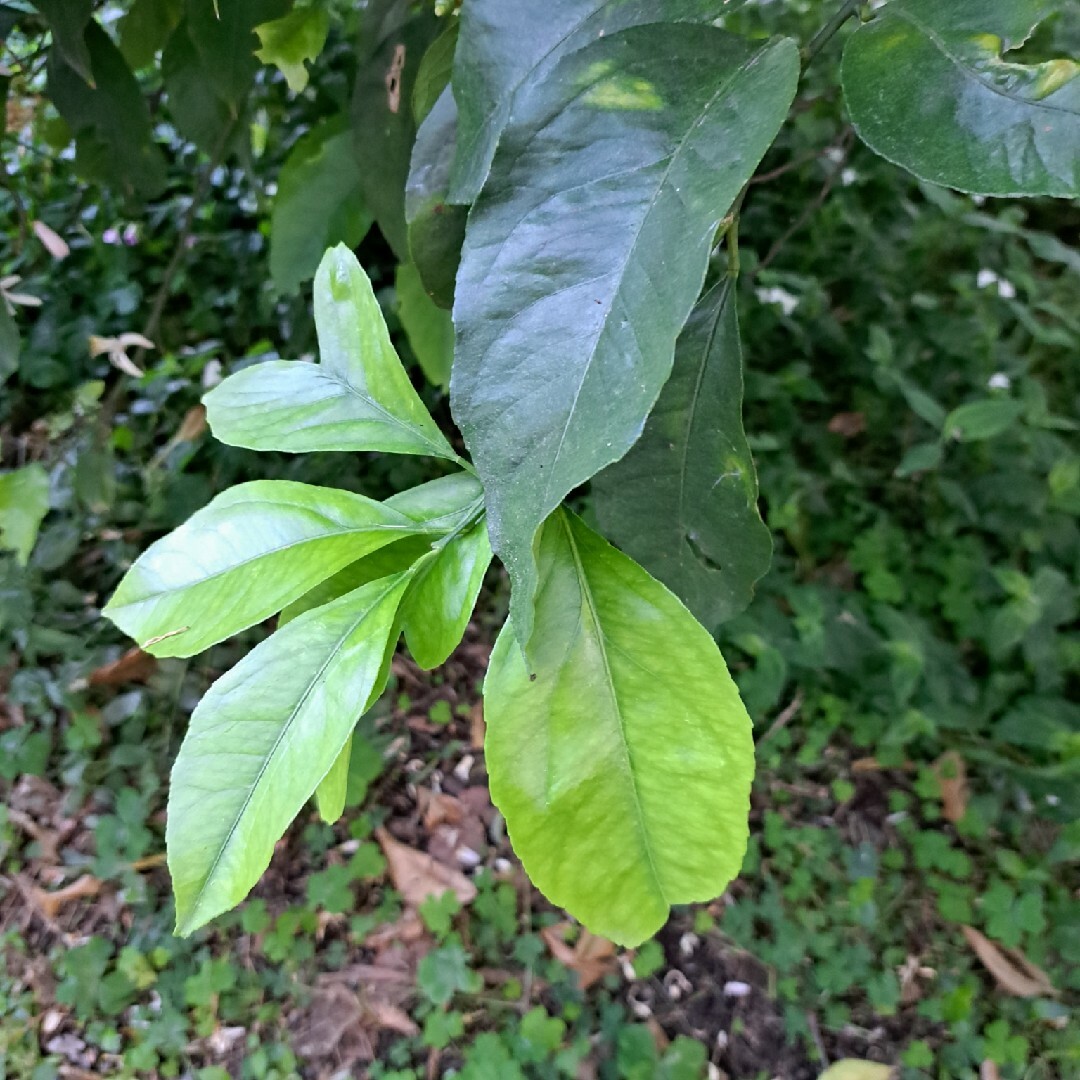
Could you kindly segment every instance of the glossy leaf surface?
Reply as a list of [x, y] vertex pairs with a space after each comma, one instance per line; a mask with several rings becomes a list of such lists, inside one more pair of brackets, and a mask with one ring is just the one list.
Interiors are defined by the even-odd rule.
[[757, 509], [757, 479], [742, 423], [742, 363], [734, 284], [727, 278], [700, 299], [678, 341], [672, 373], [648, 419], [643, 434], [626, 456], [595, 478], [593, 489], [597, 518], [605, 534], [679, 596], [704, 626], [713, 629], [745, 608], [752, 597], [755, 582], [768, 570], [772, 548], [770, 536]]
[[396, 624], [397, 608], [407, 580], [401, 576], [370, 584], [292, 622], [265, 641], [213, 685], [194, 712], [171, 778], [166, 839], [177, 909], [177, 932], [184, 936], [242, 900], [268, 866], [275, 843], [336, 762], [355, 725], [376, 691]]
[[271, 217], [270, 246], [270, 273], [279, 292], [288, 294], [313, 277], [327, 249], [340, 243], [354, 249], [368, 232], [373, 220], [363, 200], [347, 117], [338, 117], [319, 124], [296, 142], [281, 169]]
[[476, 199], [488, 174], [500, 136], [509, 121], [517, 91], [526, 84], [544, 81], [561, 58], [601, 37], [635, 25], [654, 22], [711, 21], [719, 12], [714, 0], [598, 0], [548, 0], [543, 4], [508, 3], [503, 0], [471, 0], [462, 7], [459, 39], [453, 65], [453, 90], [460, 114], [460, 140], [453, 168], [450, 199], [457, 204], [470, 204]]
[[254, 481], [229, 489], [142, 555], [121, 582], [103, 613], [148, 651], [159, 656], [189, 656], [272, 615], [353, 561], [419, 529], [416, 523], [395, 510], [357, 494], [287, 481]]
[[485, 521], [481, 520], [467, 531], [453, 538], [417, 571], [417, 578], [408, 595], [402, 609], [406, 642], [413, 657], [421, 668], [429, 670], [442, 665], [461, 641], [492, 557]]
[[247, 368], [229, 377], [206, 396], [207, 419], [216, 437], [227, 443], [256, 450], [309, 451], [348, 451], [367, 450], [440, 456], [453, 459], [454, 454], [417, 395], [391, 343], [386, 325], [366, 274], [348, 248], [340, 246], [326, 253], [315, 279], [315, 314], [321, 357], [319, 365], [296, 361], [270, 361]]
[[452, 308], [467, 219], [467, 208], [448, 202], [449, 177], [456, 144], [457, 111], [451, 91], [445, 89], [419, 127], [413, 148], [405, 193], [405, 209], [410, 254], [429, 295], [440, 307]]
[[569, 514], [559, 510], [544, 527], [538, 547], [541, 572], [530, 672], [510, 628], [504, 628], [494, 649], [485, 686], [486, 752], [493, 801], [505, 816], [511, 840], [530, 877], [552, 902], [564, 907], [593, 931], [624, 945], [638, 944], [665, 922], [670, 906], [717, 896], [739, 870], [745, 849], [753, 755], [750, 721], [713, 639], [665, 587]]
[[519, 637], [527, 642], [536, 572], [532, 544], [537, 529], [568, 492], [620, 457], [632, 446], [671, 369], [675, 341], [701, 290], [714, 231], [778, 131], [794, 95], [799, 65], [796, 46], [789, 39], [758, 49], [711, 27], [643, 26], [610, 36], [566, 58], [543, 83], [516, 97], [514, 123], [505, 131], [486, 187], [470, 214], [454, 312], [457, 337], [451, 386], [453, 408], [486, 490], [493, 547], [508, 568], [514, 588], [512, 612]]
[[85, 39], [85, 31], [93, 13], [94, 5], [93, 0], [33, 0], [34, 5], [46, 19], [52, 34], [54, 46], [61, 54], [66, 62], [88, 84], [93, 85], [92, 61]]
[[923, 179], [971, 192], [992, 195], [1043, 195], [1074, 197], [1080, 193], [1080, 62], [1064, 57], [1033, 64], [1009, 61], [1008, 51], [1022, 46], [1037, 25], [1058, 6], [1045, 0], [893, 0], [854, 34], [845, 49], [842, 74], [846, 102], [858, 134], [873, 150]]

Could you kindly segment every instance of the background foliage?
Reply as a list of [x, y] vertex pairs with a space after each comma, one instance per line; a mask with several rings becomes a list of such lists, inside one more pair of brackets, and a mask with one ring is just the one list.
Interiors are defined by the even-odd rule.
[[[777, 552], [751, 609], [724, 628], [720, 641], [755, 721], [758, 755], [750, 856], [726, 901], [686, 912], [620, 967], [598, 949], [600, 978], [582, 992], [589, 950], [551, 947], [555, 914], [516, 880], [496, 821], [480, 837], [476, 896], [422, 909], [426, 955], [412, 960], [397, 1026], [367, 1022], [379, 1077], [458, 1067], [466, 1076], [574, 1076], [587, 1060], [602, 1076], [701, 1076], [706, 1059], [732, 1077], [817, 1075], [825, 1058], [872, 1057], [917, 1076], [973, 1077], [990, 1061], [1002, 1077], [1066, 1077], [1076, 1069], [1078, 811], [1080, 466], [1077, 444], [1080, 273], [1075, 205], [976, 200], [911, 180], [855, 143], [836, 91], [837, 50], [818, 60], [744, 205], [741, 294], [749, 439]], [[186, 943], [173, 939], [161, 851], [165, 775], [194, 700], [261, 632], [118, 685], [100, 673], [124, 648], [98, 610], [135, 554], [235, 481], [266, 477], [330, 483], [379, 497], [429, 478], [419, 459], [254, 455], [209, 440], [198, 401], [224, 370], [314, 350], [305, 284], [328, 242], [357, 244], [401, 351], [414, 364], [425, 401], [445, 420], [445, 321], [409, 284], [407, 208], [393, 202], [425, 104], [423, 72], [403, 81], [401, 126], [369, 108], [386, 88], [364, 76], [384, 6], [316, 5], [293, 12], [297, 25], [216, 56], [210, 0], [97, 8], [103, 30], [83, 34], [92, 5], [4, 6], [6, 122], [0, 270], [8, 294], [42, 300], [0, 312], [0, 434], [6, 471], [36, 464], [28, 490], [0, 493], [0, 762], [1, 1075], [46, 1078], [77, 1067], [128, 1075], [329, 1075], [350, 1050], [304, 1031], [310, 1003], [327, 1010], [327, 978], [378, 958], [377, 930], [400, 926], [402, 893], [372, 835], [384, 823], [419, 847], [434, 843], [411, 794], [453, 775], [467, 753], [480, 663], [465, 663], [425, 684], [403, 668], [370, 733], [386, 771], [335, 831], [301, 818], [277, 875], [233, 918]], [[749, 31], [784, 29], [805, 42], [825, 18], [824, 4], [752, 5], [734, 17]], [[226, 8], [241, 32], [286, 15], [288, 6], [259, 0]], [[480, 651], [505, 603], [504, 583], [493, 578], [471, 643]], [[1068, 7], [1031, 50], [1062, 48], [1080, 26]], [[32, 890], [56, 891], [87, 875], [99, 893], [52, 907]], [[32, 551], [18, 538], [35, 501], [46, 514]], [[94, 75], [95, 93], [64, 96], [81, 68]], [[441, 28], [434, 14], [409, 30], [427, 43]], [[1017, 983], [1018, 954], [1044, 973]], [[483, 784], [479, 762], [462, 790]], [[357, 128], [372, 154], [356, 158]]]

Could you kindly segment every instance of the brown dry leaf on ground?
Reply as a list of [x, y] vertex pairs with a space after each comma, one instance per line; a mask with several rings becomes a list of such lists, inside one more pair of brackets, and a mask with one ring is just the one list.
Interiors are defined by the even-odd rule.
[[972, 927], [962, 925], [961, 929], [969, 944], [984, 966], [992, 975], [1000, 988], [1013, 996], [1026, 998], [1057, 994], [1046, 973], [1032, 963], [1018, 951], [998, 946]]
[[578, 975], [580, 987], [584, 990], [613, 970], [616, 965], [614, 944], [608, 940], [583, 930], [574, 945], [568, 944], [564, 937], [574, 924], [565, 921], [542, 929], [541, 935], [555, 959]]
[[476, 886], [463, 874], [439, 862], [430, 855], [407, 846], [394, 839], [385, 829], [378, 829], [376, 835], [387, 861], [389, 875], [394, 886], [402, 895], [407, 904], [418, 906], [429, 896], [438, 896], [449, 890], [464, 904], [471, 903], [477, 893]]
[[486, 725], [482, 701], [477, 701], [470, 711], [470, 747], [475, 751], [483, 751], [486, 731]]
[[830, 433], [837, 434], [844, 438], [850, 439], [866, 431], [866, 418], [863, 412], [842, 412], [834, 415], [830, 420], [827, 426]]
[[117, 659], [94, 670], [90, 675], [88, 681], [90, 686], [117, 686], [131, 682], [145, 682], [157, 671], [157, 659], [136, 646]]
[[933, 766], [938, 781], [944, 816], [948, 821], [955, 824], [961, 820], [966, 812], [968, 799], [968, 790], [965, 765], [963, 760], [957, 752], [949, 751], [942, 755]]

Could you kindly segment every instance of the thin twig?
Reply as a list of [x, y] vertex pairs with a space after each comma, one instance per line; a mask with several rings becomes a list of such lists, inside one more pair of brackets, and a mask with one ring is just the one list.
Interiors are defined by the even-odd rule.
[[845, 22], [855, 15], [866, 0], [845, 0], [841, 7], [827, 23], [814, 36], [803, 52], [804, 71], [835, 35]]
[[843, 155], [829, 174], [817, 196], [806, 206], [793, 224], [772, 246], [757, 268], [756, 273], [760, 274], [771, 264], [787, 242], [807, 224], [825, 202], [841, 175], [844, 164], [853, 139], [853, 131], [850, 127], [845, 133], [840, 149]]
[[799, 712], [804, 701], [803, 689], [799, 688], [790, 703], [780, 712], [756, 745], [760, 746], [788, 724]]

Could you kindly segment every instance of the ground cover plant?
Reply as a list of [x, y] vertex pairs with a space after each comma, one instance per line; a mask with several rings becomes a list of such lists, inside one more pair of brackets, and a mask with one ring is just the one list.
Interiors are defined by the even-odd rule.
[[[116, 593], [114, 612], [154, 569], [152, 552], [178, 552], [204, 515], [227, 513], [247, 495], [276, 498], [299, 522], [335, 522], [298, 537], [325, 554], [306, 560], [304, 573], [330, 578], [260, 579], [258, 588], [233, 589], [230, 606], [206, 604], [206, 588], [190, 610], [253, 627], [238, 644], [255, 650], [218, 681], [198, 708], [176, 775], [192, 775], [191, 816], [208, 808], [198, 751], [216, 709], [243, 708], [242, 692], [269, 669], [301, 709], [321, 704], [285, 681], [308, 674], [292, 664], [263, 665], [274, 647], [291, 660], [299, 648], [318, 649], [309, 627], [343, 635], [357, 618], [383, 619], [382, 644], [362, 634], [345, 682], [317, 692], [349, 701], [328, 733], [312, 711], [311, 777], [243, 803], [234, 792], [253, 786], [223, 769], [215, 788], [242, 808], [215, 846], [205, 828], [186, 846], [169, 825], [178, 916], [186, 930], [243, 897], [272, 852], [277, 837], [314, 791], [322, 817], [333, 820], [363, 791], [359, 778], [391, 763], [391, 777], [410, 762], [379, 739], [410, 719], [431, 740], [421, 752], [444, 765], [413, 802], [381, 811], [377, 798], [333, 832], [308, 828], [314, 854], [290, 860], [301, 880], [321, 851], [328, 864], [312, 872], [307, 904], [276, 906], [280, 934], [256, 911], [231, 932], [250, 940], [264, 963], [293, 958], [295, 984], [263, 985], [261, 977], [236, 998], [229, 1020], [199, 1012], [199, 990], [171, 997], [172, 1042], [141, 1038], [139, 997], [188, 974], [147, 950], [143, 970], [124, 935], [107, 934], [70, 969], [57, 958], [56, 978], [77, 980], [82, 960], [123, 990], [115, 1000], [69, 1013], [74, 988], [57, 997], [62, 1022], [91, 1035], [80, 1051], [115, 1068], [213, 1068], [215, 1060], [253, 1075], [298, 1068], [283, 1046], [280, 1061], [241, 1064], [245, 1048], [200, 1041], [235, 1025], [245, 1003], [280, 1000], [264, 1021], [274, 1035], [318, 1058], [319, 1035], [305, 1031], [294, 991], [318, 969], [345, 967], [350, 948], [375, 950], [378, 926], [393, 926], [394, 949], [413, 932], [395, 907], [418, 908], [423, 959], [413, 955], [415, 989], [389, 1003], [412, 1011], [415, 1034], [398, 1016], [398, 1048], [392, 1061], [379, 1023], [379, 1068], [523, 1069], [528, 1075], [570, 1075], [590, 1061], [614, 1075], [698, 1075], [708, 1059], [733, 1075], [813, 1075], [828, 1059], [855, 1055], [964, 1076], [989, 1062], [1004, 1075], [1066, 1075], [1076, 1052], [1067, 1028], [1070, 930], [1076, 929], [1066, 867], [1076, 856], [1069, 830], [1054, 825], [1075, 817], [1075, 376], [1063, 359], [1075, 345], [1075, 259], [1062, 239], [1074, 225], [1066, 204], [977, 203], [905, 178], [855, 145], [836, 89], [836, 67], [810, 66], [794, 117], [750, 185], [735, 221], [718, 214], [728, 246], [708, 261], [715, 285], [703, 297], [671, 357], [677, 365], [631, 454], [576, 496], [573, 509], [611, 534], [687, 600], [691, 610], [716, 630], [758, 734], [759, 794], [750, 803], [753, 840], [729, 902], [683, 917], [679, 935], [646, 945], [624, 966], [623, 982], [607, 971], [612, 948], [560, 938], [555, 914], [496, 883], [510, 856], [497, 817], [483, 818], [481, 887], [451, 879], [441, 907], [413, 903], [394, 868], [394, 839], [439, 851], [439, 817], [421, 804], [446, 794], [445, 776], [481, 750], [467, 717], [476, 698], [482, 662], [467, 670], [467, 688], [450, 686], [435, 695], [445, 706], [412, 716], [399, 684], [424, 698], [416, 668], [401, 667], [388, 647], [402, 623], [412, 658], [436, 669], [466, 627], [490, 554], [465, 447], [447, 441], [424, 407], [444, 420], [449, 319], [430, 298], [446, 298], [416, 262], [397, 263], [393, 225], [378, 196], [358, 191], [347, 126], [335, 118], [301, 138], [282, 166], [276, 194], [258, 188], [259, 167], [231, 168], [204, 145], [204, 191], [190, 195], [181, 167], [175, 183], [180, 238], [138, 256], [165, 287], [155, 323], [141, 337], [171, 336], [162, 360], [136, 384], [124, 349], [146, 348], [123, 341], [123, 303], [96, 285], [82, 287], [113, 335], [90, 361], [48, 365], [58, 331], [83, 345], [94, 316], [79, 326], [49, 304], [40, 314], [14, 302], [16, 324], [30, 328], [6, 404], [9, 505], [32, 513], [5, 519], [7, 595], [38, 598], [4, 608], [17, 666], [8, 732], [10, 779], [118, 772], [115, 802], [93, 838], [84, 830], [66, 840], [101, 849], [89, 877], [121, 884], [120, 903], [131, 901], [163, 940], [144, 879], [133, 867], [156, 849], [163, 778], [180, 730], [156, 714], [171, 692], [159, 682], [171, 672], [173, 706], [187, 712], [208, 679], [237, 659], [228, 645], [207, 656], [208, 668], [166, 659], [136, 702], [115, 706], [120, 748], [93, 739], [94, 720], [69, 720], [110, 697], [98, 642], [116, 641], [90, 619], [115, 583], [114, 572], [231, 481], [245, 481], [197, 513], [191, 524], [159, 542]], [[569, 634], [555, 631], [548, 647], [557, 668], [522, 659], [505, 630], [488, 684], [486, 765], [491, 789], [531, 874], [558, 901], [596, 928], [626, 942], [647, 936], [666, 916], [664, 897], [643, 903], [652, 893], [647, 879], [630, 904], [596, 886], [618, 868], [641, 866], [600, 831], [573, 829], [581, 808], [568, 804], [567, 813], [529, 824], [536, 802], [526, 787], [500, 779], [551, 700], [581, 694], [594, 645], [562, 671]], [[722, 506], [706, 503], [701, 534], [675, 530], [672, 538], [632, 525], [636, 506], [655, 506], [667, 418], [685, 413], [686, 371], [696, 362], [727, 391], [731, 477], [744, 483]], [[535, 617], [557, 625], [574, 613], [619, 644], [619, 590], [631, 587], [658, 619], [690, 617], [566, 510], [547, 525], [536, 555], [550, 590], [537, 598]], [[319, 365], [267, 357], [269, 347], [312, 348], [303, 303], [274, 297], [264, 286], [258, 220], [268, 218], [270, 273], [303, 260], [275, 260], [273, 247], [297, 232], [285, 214], [295, 193], [335, 179], [350, 210], [333, 211], [304, 273], [312, 273], [324, 247], [336, 240], [355, 247], [366, 224], [378, 219], [381, 236], [373, 231], [356, 261], [336, 248], [315, 287]], [[10, 290], [50, 294], [70, 262], [52, 263], [33, 237], [42, 210], [54, 214], [75, 255], [131, 289], [123, 261], [135, 253], [103, 241], [104, 230], [77, 202], [37, 205], [37, 194], [14, 188], [26, 235], [11, 238]], [[347, 61], [330, 36], [326, 82], [286, 99], [283, 86], [249, 64], [252, 101], [245, 110], [271, 109], [275, 87], [301, 127], [327, 102], [341, 102], [350, 79], [362, 99], [366, 70]], [[1025, 47], [1039, 100], [1068, 88], [1069, 13], [1050, 19]], [[850, 118], [868, 142], [895, 157], [853, 97], [847, 69], [915, 23], [894, 8], [893, 20], [844, 27]], [[690, 668], [672, 678], [667, 705], [688, 687], [683, 715], [717, 714], [716, 688], [727, 684], [708, 634]], [[769, 527], [780, 546], [771, 574], [739, 616], [767, 562], [767, 539], [745, 484], [752, 473], [737, 404], [740, 374], [735, 299], [742, 305], [748, 426]], [[688, 875], [717, 893], [743, 860], [736, 828], [710, 831], [691, 851], [709, 870]], [[576, 971], [580, 985], [592, 949], [613, 998], [609, 1021], [594, 991], [569, 1003], [547, 984], [549, 952]], [[158, 624], [135, 631], [149, 651], [190, 653], [220, 638], [221, 625], [205, 640], [174, 633], [189, 623], [182, 608], [164, 609]], [[822, 21], [818, 8], [780, 28], [767, 12], [739, 13], [730, 26], [751, 40], [764, 31], [790, 30], [803, 42]], [[192, 265], [216, 266], [232, 303], [184, 281], [192, 271], [173, 258], [202, 232], [219, 251], [192, 249]], [[249, 351], [253, 362], [210, 391], [205, 407], [215, 431], [260, 458], [213, 445], [206, 433], [199, 386], [217, 383], [216, 363]], [[485, 967], [510, 976], [505, 1024], [485, 1018], [494, 1007], [484, 989]], [[340, 459], [307, 452], [328, 449], [328, 438], [348, 451], [379, 444], [346, 485]], [[1015, 1003], [977, 1002], [978, 963], [1008, 990], [1024, 993]], [[625, 1027], [626, 1010], [689, 1039], [660, 1050], [648, 1030]], [[381, 408], [356, 415], [325, 386], [360, 387]], [[399, 687], [344, 747], [364, 705], [386, 679]], [[408, 613], [431, 610], [433, 589], [454, 587], [445, 626]], [[248, 865], [218, 878], [234, 835], [247, 839]], [[179, 162], [193, 151], [182, 128], [152, 144]], [[574, 730], [560, 773], [593, 766]], [[95, 1011], [125, 1019], [117, 1036], [84, 1030]], [[715, 427], [687, 430], [705, 458], [716, 461]], [[262, 400], [284, 423], [248, 418], [250, 400], [281, 380]], [[384, 452], [434, 451], [458, 474]], [[397, 356], [418, 361], [431, 383], [417, 394]], [[73, 581], [49, 580], [78, 550], [89, 560]], [[481, 603], [479, 624], [491, 633], [505, 592]], [[43, 869], [57, 864], [12, 840], [13, 858]], [[279, 163], [282, 149], [258, 125], [243, 128]], [[160, 750], [136, 753], [141, 731], [161, 725]], [[16, 1050], [34, 1065], [48, 1039], [21, 1038]], [[374, 70], [392, 73], [400, 53], [388, 37]], [[26, 982], [11, 982], [11, 1016], [28, 1007]], [[67, 764], [51, 732], [79, 729]], [[215, 189], [249, 218], [222, 222]], [[286, 604], [278, 631], [264, 641], [257, 625]], [[412, 91], [448, 100], [430, 71]], [[34, 785], [8, 800], [25, 823]], [[252, 305], [247, 331], [231, 319], [237, 299]], [[394, 79], [373, 80], [366, 92], [394, 99]], [[326, 927], [335, 952], [302, 943]], [[315, 1013], [336, 996], [332, 981], [317, 988]], [[452, 781], [448, 797], [461, 803], [474, 784]], [[26, 392], [40, 383], [51, 408], [37, 405]], [[10, 878], [27, 913], [27, 878]], [[40, 163], [52, 182], [72, 165]], [[728, 545], [709, 551], [719, 520]], [[190, 304], [194, 325], [167, 312]], [[224, 970], [214, 995], [234, 996]], [[198, 542], [229, 534], [218, 521]], [[909, 163], [921, 178], [941, 163]], [[453, 51], [444, 40], [428, 67]], [[675, 515], [653, 515], [670, 532]]]

